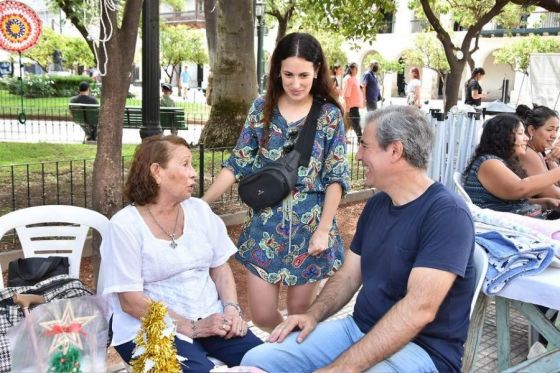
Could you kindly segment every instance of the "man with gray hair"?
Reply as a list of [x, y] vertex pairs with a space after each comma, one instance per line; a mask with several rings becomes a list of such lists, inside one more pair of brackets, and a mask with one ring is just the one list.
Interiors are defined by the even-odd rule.
[[[441, 184], [430, 179], [426, 172], [434, 138], [433, 131], [422, 113], [416, 108], [404, 106], [391, 106], [368, 114], [357, 157], [364, 165], [367, 185], [375, 187], [377, 192], [367, 203], [359, 219], [355, 235], [343, 266], [329, 281], [305, 314], [290, 316], [275, 328], [268, 339], [269, 343], [256, 347], [245, 355], [241, 365], [255, 366], [270, 372], [362, 372], [460, 372], [463, 345], [466, 340], [471, 302], [474, 292], [475, 282], [472, 255], [474, 247], [474, 228], [468, 207], [458, 196]], [[321, 322], [343, 307], [359, 289], [352, 316], [337, 320]], [[301, 331], [291, 333], [296, 328]]]

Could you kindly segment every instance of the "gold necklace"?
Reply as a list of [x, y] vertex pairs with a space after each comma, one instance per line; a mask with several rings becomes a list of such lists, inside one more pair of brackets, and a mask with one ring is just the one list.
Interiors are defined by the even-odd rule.
[[151, 211], [148, 205], [146, 205], [148, 213], [159, 228], [164, 233], [171, 239], [170, 248], [175, 249], [178, 245], [175, 240], [176, 236], [175, 235], [175, 231], [177, 226], [180, 209], [180, 207], [178, 207], [174, 225], [173, 229], [171, 233], [168, 233], [163, 227], [157, 220]]

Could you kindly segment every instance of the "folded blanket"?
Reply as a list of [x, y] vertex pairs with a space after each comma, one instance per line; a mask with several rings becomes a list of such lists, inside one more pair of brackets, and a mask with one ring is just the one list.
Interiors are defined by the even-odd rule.
[[513, 279], [521, 275], [537, 274], [543, 271], [551, 262], [554, 257], [554, 249], [550, 244], [528, 236], [511, 233], [507, 234], [494, 231], [490, 231], [483, 233], [477, 233], [475, 237], [476, 242], [488, 252], [489, 260], [489, 266], [483, 286], [484, 293], [488, 295], [494, 295], [498, 293]]

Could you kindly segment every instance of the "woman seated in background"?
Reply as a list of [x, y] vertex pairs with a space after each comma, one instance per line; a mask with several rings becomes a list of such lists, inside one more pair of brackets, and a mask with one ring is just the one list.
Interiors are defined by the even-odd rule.
[[[560, 147], [553, 145], [558, 135], [559, 123], [558, 114], [549, 108], [544, 106], [536, 106], [532, 109], [524, 105], [519, 105], [515, 111], [524, 123], [527, 135], [529, 139], [527, 143], [527, 151], [523, 154], [519, 155], [520, 164], [529, 176], [541, 174], [558, 167], [558, 160], [560, 157]], [[542, 191], [535, 195], [535, 197], [548, 197], [560, 199], [560, 187], [554, 183]]]
[[150, 300], [161, 301], [167, 306], [176, 326], [175, 342], [178, 354], [188, 360], [183, 362], [183, 372], [208, 371], [215, 366], [207, 359], [208, 354], [231, 366], [238, 365], [246, 352], [262, 342], [247, 327], [238, 303], [234, 278], [227, 261], [237, 250], [228, 235], [224, 224], [205, 202], [191, 196], [195, 187], [196, 172], [193, 168], [191, 153], [185, 140], [177, 136], [154, 136], [146, 139], [136, 150], [125, 187], [125, 193], [131, 204], [116, 213], [111, 219], [107, 234], [101, 246], [103, 279], [103, 294], [109, 294], [113, 313], [113, 345], [123, 359], [129, 364], [135, 346], [134, 339], [140, 328], [140, 319], [146, 314]]
[[463, 175], [465, 191], [469, 194], [474, 204], [479, 207], [537, 217], [545, 217], [545, 210], [559, 208], [560, 200], [552, 198], [532, 198], [560, 180], [560, 167], [537, 175], [528, 176], [519, 161], [519, 156], [526, 154], [528, 138], [525, 133], [525, 129], [519, 118], [512, 114], [500, 114], [485, 122], [480, 141], [470, 162], [466, 168]]

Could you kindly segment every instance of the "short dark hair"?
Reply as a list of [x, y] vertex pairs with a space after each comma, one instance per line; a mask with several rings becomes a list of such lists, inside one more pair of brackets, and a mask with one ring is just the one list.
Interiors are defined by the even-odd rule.
[[82, 81], [81, 83], [80, 81], [78, 88], [79, 88], [79, 92], [84, 92], [90, 89], [90, 86], [88, 82], [84, 81]]
[[136, 148], [125, 186], [124, 194], [128, 199], [130, 203], [134, 203], [138, 205], [145, 205], [154, 201], [159, 191], [159, 187], [155, 180], [151, 174], [150, 167], [153, 163], [157, 163], [161, 166], [165, 168], [171, 156], [171, 145], [182, 146], [188, 147], [186, 140], [181, 137], [174, 135], [169, 135], [165, 136], [159, 135], [155, 135], [147, 138]]
[[528, 126], [532, 126], [536, 129], [543, 126], [549, 119], [553, 117], [558, 118], [558, 113], [551, 109], [545, 106], [538, 105], [534, 105], [533, 109], [531, 109], [527, 106], [522, 104], [516, 108], [516, 114], [519, 116], [526, 126], [526, 134], [528, 131]]
[[477, 67], [473, 69], [471, 78], [473, 78], [477, 75], [479, 74], [481, 75], [485, 75], [485, 71], [484, 68], [480, 67]]

